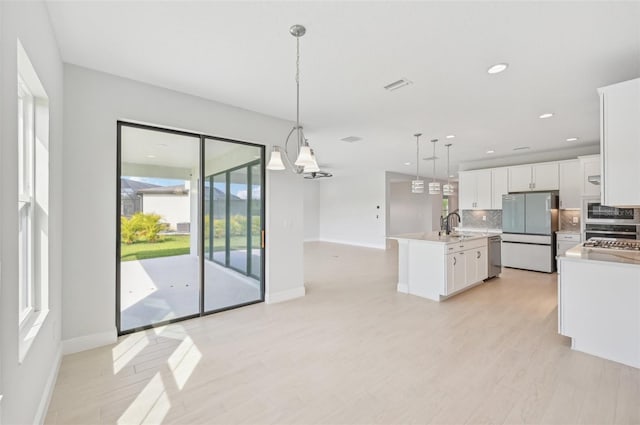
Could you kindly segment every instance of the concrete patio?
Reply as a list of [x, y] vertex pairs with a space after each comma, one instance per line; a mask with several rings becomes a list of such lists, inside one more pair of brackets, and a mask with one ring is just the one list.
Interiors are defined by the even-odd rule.
[[[125, 262], [121, 262], [121, 330], [123, 331], [167, 320], [191, 315], [199, 313], [198, 257], [188, 255], [183, 255]], [[205, 312], [259, 300], [261, 295], [259, 281], [209, 261], [205, 261]], [[247, 255], [243, 252], [238, 254]]]

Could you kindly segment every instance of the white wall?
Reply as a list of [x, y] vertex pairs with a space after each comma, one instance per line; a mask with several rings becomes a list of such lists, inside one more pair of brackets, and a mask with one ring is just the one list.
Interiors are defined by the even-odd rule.
[[386, 245], [385, 240], [385, 173], [381, 171], [368, 171], [355, 175], [337, 175], [331, 178], [319, 180], [319, 209], [320, 239], [324, 241], [356, 245], [384, 249]]
[[180, 195], [158, 194], [151, 194], [147, 193], [143, 195], [142, 204], [144, 213], [154, 213], [162, 216], [161, 222], [168, 223], [172, 230], [176, 230], [177, 223], [189, 223], [192, 221], [191, 216], [191, 203], [189, 194]]
[[[115, 296], [116, 228], [116, 121], [120, 119], [154, 124], [267, 145], [282, 143], [292, 123], [222, 104], [71, 65], [65, 65], [65, 166], [63, 178], [65, 186], [74, 189], [65, 192], [64, 247], [65, 257], [63, 263], [64, 290], [63, 337], [66, 346], [78, 349], [108, 341], [115, 336], [116, 304]], [[275, 301], [289, 297], [304, 295], [303, 268], [302, 178], [287, 172], [268, 172], [266, 184], [266, 220], [267, 234], [266, 273], [267, 301]], [[86, 249], [88, 228], [92, 250]]]
[[434, 218], [436, 219], [440, 216], [438, 207], [438, 203], [442, 200], [441, 196], [428, 195], [428, 193], [416, 194], [411, 192], [411, 181], [389, 182], [389, 214], [387, 218], [388, 224], [388, 235], [396, 235], [406, 233], [431, 232], [434, 228]]
[[[62, 200], [62, 185], [63, 67], [45, 5], [35, 2], [0, 2], [1, 57], [0, 88], [2, 142], [0, 146], [0, 168], [2, 189], [0, 193], [0, 245], [1, 281], [0, 296], [0, 391], [3, 395], [0, 417], [0, 422], [7, 424], [37, 423], [42, 421], [59, 363], [60, 356], [61, 314], [61, 304]], [[48, 209], [49, 295], [49, 313], [21, 364], [18, 359], [18, 281], [17, 186], [18, 173], [17, 128], [17, 52], [16, 48], [18, 37], [30, 59], [49, 98], [50, 121], [49, 126], [49, 180], [50, 192]]]
[[320, 237], [319, 219], [320, 209], [320, 192], [319, 190], [320, 180], [315, 180], [305, 179], [303, 184], [304, 190], [304, 241], [317, 241]]
[[[386, 200], [387, 221], [386, 232], [388, 236], [406, 233], [427, 232], [439, 230], [442, 204], [442, 194], [429, 196], [427, 188], [423, 194], [411, 194], [411, 181], [416, 177], [399, 173], [386, 172], [386, 187], [387, 191]], [[449, 212], [454, 211], [457, 207], [458, 202], [457, 193], [449, 198]], [[421, 177], [428, 183], [432, 179]], [[438, 180], [442, 185], [446, 181]], [[457, 184], [454, 185], [457, 192]]]

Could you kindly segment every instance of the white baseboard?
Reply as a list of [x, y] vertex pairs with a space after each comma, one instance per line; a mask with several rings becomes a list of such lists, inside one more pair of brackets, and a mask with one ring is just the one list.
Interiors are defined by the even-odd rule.
[[397, 291], [403, 293], [408, 294], [409, 292], [408, 284], [398, 283], [397, 286]]
[[317, 242], [322, 241], [318, 238], [307, 238], [303, 239], [303, 242]]
[[45, 384], [41, 399], [34, 419], [34, 424], [43, 424], [45, 420], [48, 409], [53, 393], [62, 358], [62, 343], [60, 343], [56, 352], [52, 368]]
[[281, 302], [297, 298], [304, 297], [306, 293], [305, 287], [303, 286], [288, 290], [271, 293], [267, 293], [265, 301], [268, 304], [278, 303]]
[[384, 250], [386, 249], [386, 241], [381, 244], [370, 244], [357, 242], [340, 240], [330, 239], [320, 239], [317, 241], [323, 242], [355, 246], [369, 248]]
[[65, 355], [87, 350], [114, 343], [117, 341], [117, 331], [115, 328], [111, 331], [87, 335], [66, 340], [63, 341], [63, 348], [62, 353]]

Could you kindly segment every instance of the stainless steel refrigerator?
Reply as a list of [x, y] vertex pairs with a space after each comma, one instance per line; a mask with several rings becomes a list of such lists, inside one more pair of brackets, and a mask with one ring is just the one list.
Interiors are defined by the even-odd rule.
[[555, 232], [558, 227], [558, 194], [553, 192], [537, 192], [535, 193], [519, 193], [503, 195], [502, 228], [503, 232], [502, 259], [503, 266], [552, 273], [555, 269]]

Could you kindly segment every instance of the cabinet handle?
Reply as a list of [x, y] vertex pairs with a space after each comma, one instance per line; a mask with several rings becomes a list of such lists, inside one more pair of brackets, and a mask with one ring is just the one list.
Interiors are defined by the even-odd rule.
[[455, 266], [457, 262], [457, 258], [455, 257], [453, 257], [453, 265]]
[[479, 259], [481, 256], [481, 255], [480, 251], [477, 251], [477, 257], [475, 258]]

